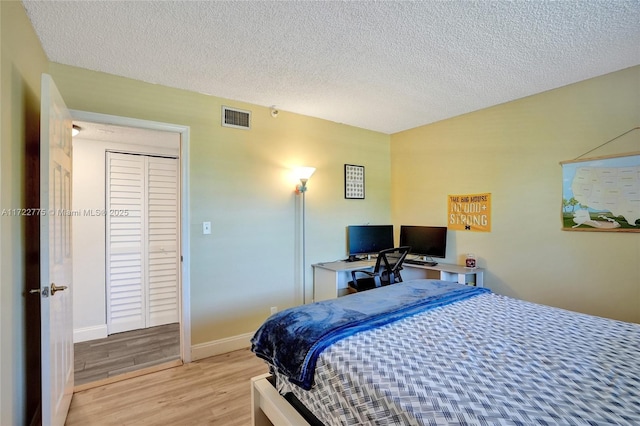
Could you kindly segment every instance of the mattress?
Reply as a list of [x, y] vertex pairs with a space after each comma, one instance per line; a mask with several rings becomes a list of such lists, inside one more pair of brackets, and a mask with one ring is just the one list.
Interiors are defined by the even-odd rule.
[[586, 315], [484, 292], [444, 306], [438, 306], [372, 329], [358, 332], [334, 342], [317, 356], [311, 389], [304, 390], [274, 368], [278, 389], [282, 394], [293, 393], [324, 425], [640, 425], [640, 325]]

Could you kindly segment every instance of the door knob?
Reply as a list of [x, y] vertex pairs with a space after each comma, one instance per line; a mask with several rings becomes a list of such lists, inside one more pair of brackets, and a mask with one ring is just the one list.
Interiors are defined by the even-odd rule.
[[51, 290], [51, 295], [53, 296], [56, 292], [65, 290], [66, 288], [67, 290], [67, 286], [56, 286], [55, 283], [52, 283], [50, 288]]

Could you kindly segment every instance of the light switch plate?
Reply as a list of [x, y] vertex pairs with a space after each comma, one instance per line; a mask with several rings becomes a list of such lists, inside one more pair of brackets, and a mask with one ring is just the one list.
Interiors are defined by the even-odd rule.
[[211, 222], [206, 221], [208, 222], [203, 222], [202, 227], [202, 231], [204, 235], [212, 234], [211, 233]]

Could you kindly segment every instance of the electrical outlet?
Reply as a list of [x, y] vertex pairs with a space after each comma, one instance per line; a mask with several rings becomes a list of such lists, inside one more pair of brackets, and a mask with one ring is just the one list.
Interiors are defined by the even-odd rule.
[[270, 309], [271, 314], [274, 314], [278, 312], [278, 310], [277, 306], [272, 306]]
[[211, 234], [211, 222], [206, 221], [208, 222], [202, 222], [203, 230], [202, 228], [203, 235], [206, 235]]

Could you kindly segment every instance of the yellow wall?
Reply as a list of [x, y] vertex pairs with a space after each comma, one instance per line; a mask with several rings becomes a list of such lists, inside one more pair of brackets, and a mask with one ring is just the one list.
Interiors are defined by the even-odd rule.
[[[281, 309], [300, 303], [299, 239], [299, 198], [294, 193], [296, 182], [291, 175], [291, 167], [302, 165], [315, 166], [317, 170], [310, 180], [306, 197], [306, 282], [312, 283], [311, 263], [341, 258], [346, 255], [345, 229], [348, 224], [390, 223], [390, 151], [388, 135], [282, 111], [277, 118], [271, 117], [269, 108], [241, 103], [53, 63], [49, 70], [69, 108], [190, 126], [191, 276], [192, 344], [196, 345], [253, 332], [270, 313], [271, 305]], [[365, 200], [344, 200], [343, 168], [345, 163], [365, 165], [367, 191]], [[252, 128], [248, 131], [222, 127], [220, 123], [222, 104], [252, 111]], [[212, 235], [202, 235], [202, 221], [212, 221]]]
[[[375, 223], [446, 225], [446, 200], [447, 194], [485, 192], [493, 193], [493, 228], [491, 233], [450, 232], [449, 262], [460, 262], [466, 252], [475, 252], [486, 271], [485, 283], [496, 292], [598, 315], [640, 322], [640, 234], [560, 232], [561, 174], [560, 161], [572, 159], [640, 123], [640, 66], [391, 136], [285, 112], [274, 120], [264, 108], [48, 62], [19, 2], [0, 2], [2, 60], [0, 77], [1, 115], [0, 203], [2, 208], [29, 207], [25, 189], [35, 165], [28, 164], [27, 149], [38, 142], [40, 73], [50, 72], [70, 108], [190, 126], [192, 344], [205, 343], [253, 331], [269, 313], [269, 306], [287, 307], [299, 303], [299, 199], [292, 193], [295, 182], [288, 171], [295, 165], [310, 165], [319, 168], [310, 181], [307, 196], [307, 264], [345, 257], [345, 227], [350, 224]], [[0, 220], [0, 344], [0, 424], [23, 424], [30, 415], [26, 400], [25, 303], [23, 293], [28, 284], [26, 220], [2, 216]], [[345, 200], [343, 196], [343, 165], [347, 163], [366, 166], [366, 200]], [[251, 132], [220, 127], [220, 108], [223, 104], [253, 111], [253, 127]], [[638, 150], [638, 131], [597, 151], [597, 155]], [[212, 236], [201, 235], [201, 221], [212, 221]], [[306, 268], [307, 283], [311, 283], [311, 268]]]
[[[479, 266], [487, 268], [484, 284], [496, 292], [550, 305], [628, 321], [640, 322], [640, 233], [561, 232], [562, 169], [558, 162], [574, 159], [620, 134], [640, 125], [640, 66], [628, 69], [447, 120], [391, 135], [392, 184], [392, 215], [394, 224], [447, 225], [447, 194], [492, 193], [492, 231], [488, 233], [450, 231], [447, 263], [461, 263], [466, 253], [472, 252], [479, 257]], [[587, 157], [640, 151], [640, 129], [591, 153]]]
[[[38, 207], [25, 191], [32, 184], [38, 182], [37, 159], [32, 148], [39, 146], [40, 88], [41, 73], [47, 71], [48, 61], [25, 13], [21, 3], [1, 1], [0, 6], [1, 24], [0, 135], [0, 210], [27, 207]], [[34, 354], [39, 359], [37, 348], [26, 348], [28, 324], [24, 317], [28, 314], [27, 304], [40, 303], [36, 296], [26, 299], [24, 293], [27, 288], [39, 286], [37, 272], [38, 254], [33, 252], [33, 234], [29, 240], [26, 236], [38, 219], [1, 215], [0, 223], [0, 425], [15, 425], [28, 423], [37, 403], [32, 400], [27, 401], [27, 384], [31, 378], [27, 367]], [[38, 316], [32, 321], [40, 321]]]

